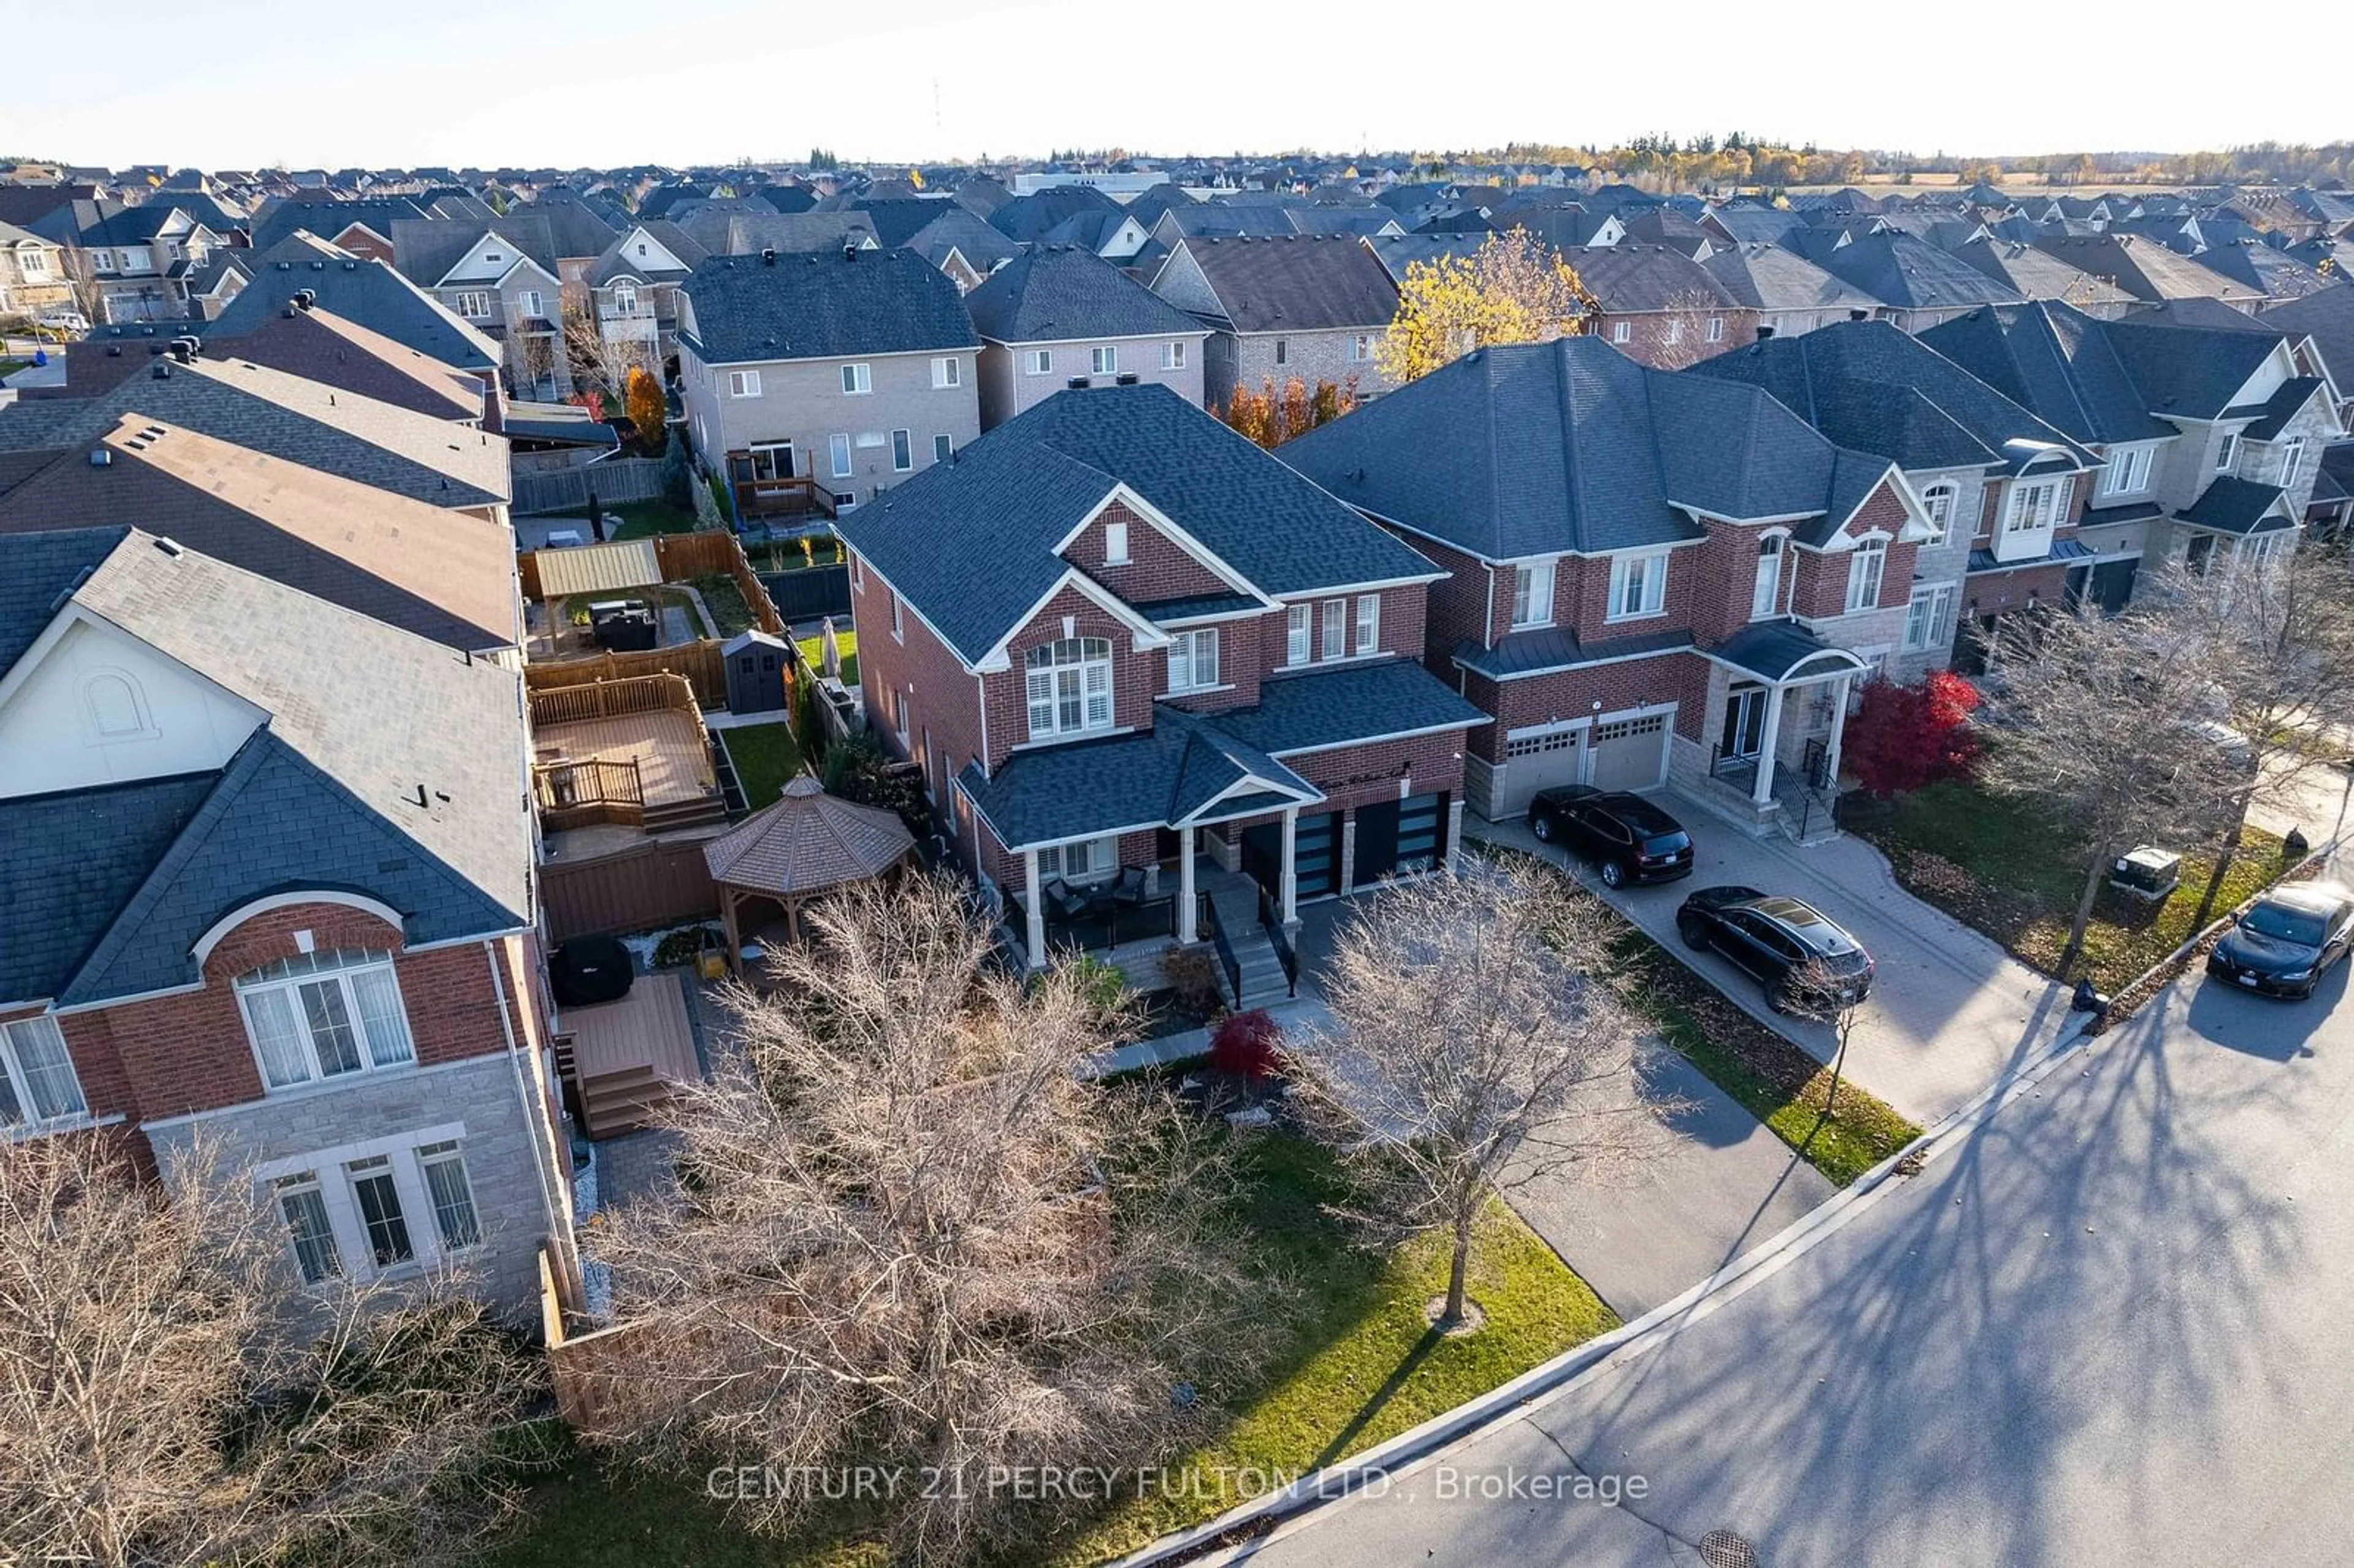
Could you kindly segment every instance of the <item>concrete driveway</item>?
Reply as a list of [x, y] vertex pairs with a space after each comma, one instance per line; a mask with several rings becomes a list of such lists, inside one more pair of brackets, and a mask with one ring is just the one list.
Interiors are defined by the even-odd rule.
[[[1852, 1079], [1924, 1127], [1945, 1118], [1987, 1088], [2003, 1071], [2039, 1050], [2071, 1022], [2067, 990], [2009, 957], [1997, 944], [1903, 891], [1885, 858], [1852, 835], [1801, 849], [1780, 838], [1755, 840], [1672, 791], [1661, 802], [1691, 829], [1696, 846], [1696, 870], [1686, 882], [1601, 895], [1766, 1025], [1827, 1062], [1834, 1047], [1828, 1028], [1777, 1016], [1766, 1007], [1760, 985], [1723, 959], [1687, 948], [1675, 929], [1675, 912], [1689, 892], [1728, 883], [1801, 898], [1850, 930], [1874, 956], [1878, 974], [1850, 1044], [1846, 1071]], [[1522, 822], [1467, 825], [1468, 832], [1566, 863], [1563, 852], [1538, 844]], [[1601, 892], [1582, 864], [1573, 869]]]

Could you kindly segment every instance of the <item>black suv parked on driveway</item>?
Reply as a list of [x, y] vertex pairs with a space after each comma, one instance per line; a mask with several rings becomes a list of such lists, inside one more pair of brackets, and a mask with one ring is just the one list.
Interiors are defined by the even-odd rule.
[[1596, 865], [1601, 880], [1609, 887], [1670, 882], [1691, 874], [1695, 861], [1691, 836], [1672, 816], [1645, 798], [1629, 792], [1602, 792], [1586, 786], [1562, 786], [1537, 792], [1527, 810], [1531, 832], [1543, 843], [1560, 843]]
[[1687, 944], [1694, 948], [1717, 951], [1764, 984], [1767, 1004], [1778, 1012], [1794, 1008], [1800, 974], [1811, 964], [1819, 964], [1833, 985], [1838, 1003], [1861, 1001], [1869, 994], [1874, 973], [1873, 960], [1859, 941], [1843, 928], [1799, 899], [1765, 895], [1753, 888], [1729, 885], [1702, 889], [1690, 896], [1678, 911], [1678, 929]]

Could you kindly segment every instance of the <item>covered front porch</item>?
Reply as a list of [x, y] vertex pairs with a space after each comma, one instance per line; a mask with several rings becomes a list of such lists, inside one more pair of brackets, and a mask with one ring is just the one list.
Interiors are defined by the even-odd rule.
[[1713, 664], [1702, 743], [1706, 763], [1693, 791], [1710, 808], [1755, 833], [1780, 830], [1805, 842], [1836, 834], [1832, 812], [1850, 696], [1856, 681], [1870, 675], [1871, 666], [1854, 652], [1827, 642], [1793, 620], [1755, 623], [1706, 655]]

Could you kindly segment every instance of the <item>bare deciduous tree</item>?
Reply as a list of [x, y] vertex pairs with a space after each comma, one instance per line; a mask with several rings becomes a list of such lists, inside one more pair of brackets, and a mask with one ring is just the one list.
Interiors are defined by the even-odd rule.
[[658, 371], [652, 341], [607, 335], [592, 309], [566, 302], [560, 308], [560, 339], [571, 366], [576, 387], [594, 387], [610, 392], [620, 402], [631, 368]]
[[[1243, 1274], [1214, 1217], [1228, 1174], [1208, 1126], [1156, 1092], [1092, 1087], [1076, 1071], [1105, 1042], [1105, 1019], [1079, 975], [1052, 972], [1029, 985], [989, 971], [990, 936], [948, 882], [916, 878], [848, 893], [801, 916], [814, 939], [771, 960], [772, 993], [734, 992], [742, 1060], [674, 1111], [688, 1181], [673, 1192], [610, 1213], [592, 1247], [611, 1266], [616, 1313], [639, 1330], [610, 1388], [614, 1431], [661, 1462], [716, 1452], [779, 1467], [875, 1465], [901, 1478], [885, 1509], [894, 1548], [907, 1561], [944, 1563], [1038, 1536], [1056, 1504], [1020, 1499], [988, 1478], [1005, 1467], [1141, 1466], [1165, 1455], [1192, 1420], [1178, 1389], [1248, 1370], [1267, 1326], [1241, 1319]], [[742, 1501], [754, 1527], [789, 1527], [811, 1500], [798, 1494]]]
[[2229, 823], [2202, 895], [2197, 921], [2205, 923], [2243, 842], [2246, 814], [2254, 803], [2294, 798], [2305, 775], [2330, 759], [2325, 731], [2354, 712], [2354, 571], [2342, 549], [2307, 542], [2256, 558], [2221, 561], [2200, 575], [2172, 567], [2137, 590], [2191, 619], [2214, 643], [2213, 673], [2232, 725], [2244, 738], [2251, 769], [2227, 806]]
[[68, 1134], [0, 1145], [0, 1558], [142, 1567], [200, 1563], [417, 1563], [460, 1555], [508, 1499], [483, 1480], [498, 1430], [514, 1419], [535, 1383], [531, 1365], [442, 1281], [301, 1289], [287, 1257], [286, 1222], [243, 1175], [202, 1151], [175, 1164], [171, 1196], [140, 1179], [123, 1149], [100, 1134]]
[[1980, 775], [1998, 792], [2031, 798], [2086, 846], [2084, 883], [2057, 970], [2064, 978], [2080, 953], [2096, 899], [2116, 857], [2140, 843], [2202, 838], [2212, 831], [2219, 810], [2244, 783], [2230, 747], [2217, 742], [2216, 643], [2196, 616], [2173, 615], [2153, 599], [2110, 618], [2089, 607], [2004, 616], [1998, 631], [1990, 699], [1981, 712], [1994, 731]]
[[[1645, 363], [1664, 370], [1681, 370], [1712, 356], [1727, 346], [1723, 337], [1723, 323], [1731, 308], [1723, 300], [1696, 288], [1670, 293], [1650, 331], [1650, 337], [1641, 356]], [[1718, 335], [1711, 338], [1710, 323], [1718, 323]]]
[[1861, 1001], [1856, 992], [1857, 974], [1844, 972], [1818, 956], [1804, 962], [1791, 976], [1782, 1001], [1785, 1012], [1825, 1025], [1832, 1036], [1833, 1049], [1824, 1117], [1835, 1116], [1837, 1097], [1842, 1080], [1845, 1058], [1860, 1020]]
[[1493, 1192], [1575, 1171], [1592, 1181], [1638, 1164], [1667, 1147], [1660, 1109], [1638, 1072], [1639, 1021], [1610, 980], [1609, 930], [1598, 904], [1540, 870], [1507, 864], [1444, 874], [1384, 891], [1341, 930], [1324, 984], [1334, 1023], [1295, 1045], [1289, 1059], [1310, 1118], [1365, 1177], [1373, 1201], [1362, 1217], [1381, 1229], [1445, 1231], [1451, 1241], [1449, 1282], [1439, 1321], [1449, 1328], [1464, 1319], [1467, 1269], [1478, 1221]]

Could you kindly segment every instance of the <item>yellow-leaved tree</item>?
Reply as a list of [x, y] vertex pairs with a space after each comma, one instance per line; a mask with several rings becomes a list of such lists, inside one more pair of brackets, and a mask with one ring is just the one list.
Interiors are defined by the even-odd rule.
[[1401, 284], [1397, 313], [1376, 349], [1376, 366], [1395, 385], [1414, 380], [1476, 349], [1497, 344], [1544, 342], [1579, 333], [1596, 302], [1561, 254], [1524, 229], [1491, 235], [1469, 257], [1442, 255], [1432, 260], [1409, 262]]

